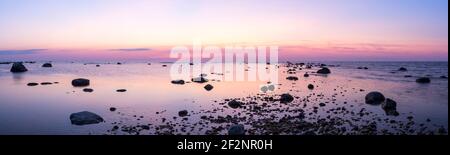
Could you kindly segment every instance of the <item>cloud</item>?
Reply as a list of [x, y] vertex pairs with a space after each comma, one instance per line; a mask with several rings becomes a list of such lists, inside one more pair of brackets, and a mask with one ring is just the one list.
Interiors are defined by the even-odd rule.
[[0, 50], [0, 55], [26, 55], [39, 53], [41, 51], [45, 51], [48, 49], [28, 49], [24, 50]]
[[114, 51], [119, 51], [130, 52], [145, 51], [149, 51], [153, 49], [147, 48], [124, 48], [122, 49], [111, 49]]

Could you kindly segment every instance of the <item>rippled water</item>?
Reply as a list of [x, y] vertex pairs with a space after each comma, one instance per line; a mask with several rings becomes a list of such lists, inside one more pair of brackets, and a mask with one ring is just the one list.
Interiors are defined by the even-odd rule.
[[[100, 63], [100, 67], [90, 64], [62, 62], [55, 62], [52, 68], [41, 68], [42, 63], [30, 64], [25, 64], [29, 70], [25, 73], [13, 74], [9, 72], [10, 65], [0, 65], [0, 134], [106, 134], [117, 123], [133, 125], [140, 124], [158, 125], [163, 124], [162, 119], [172, 120], [173, 117], [177, 117], [180, 110], [188, 110], [190, 114], [189, 120], [181, 121], [177, 118], [178, 123], [193, 126], [191, 130], [176, 132], [182, 134], [205, 134], [205, 131], [194, 125], [202, 117], [202, 112], [220, 107], [219, 102], [229, 98], [240, 98], [254, 96], [260, 93], [259, 89], [262, 82], [244, 82], [212, 81], [208, 82], [215, 87], [211, 92], [203, 89], [204, 84], [191, 83], [183, 85], [175, 85], [170, 83], [170, 65], [164, 68], [161, 63], [154, 62], [150, 65], [140, 62], [126, 62], [121, 65]], [[336, 97], [337, 102], [347, 102], [354, 107], [355, 112], [361, 108], [366, 108], [382, 117], [401, 120], [411, 115], [419, 123], [425, 123], [428, 118], [432, 122], [424, 124], [430, 128], [444, 127], [448, 130], [448, 79], [439, 76], [448, 76], [448, 62], [327, 62], [333, 73], [327, 76], [311, 76], [307, 78], [303, 77], [304, 72], [314, 72], [317, 68], [300, 70], [296, 73], [299, 78], [295, 83], [285, 80], [287, 75], [285, 66], [280, 68], [279, 79], [280, 86], [272, 94], [290, 93], [297, 97], [295, 102], [300, 100], [309, 94], [316, 93], [331, 96], [338, 91], [345, 95]], [[397, 100], [400, 117], [386, 116], [381, 108], [364, 104], [364, 96], [370, 91], [380, 91], [387, 97]], [[98, 114], [104, 118], [106, 122], [92, 125], [77, 126], [70, 123], [69, 114], [82, 111], [90, 111]], [[80, 77], [91, 79], [90, 87], [95, 91], [91, 93], [82, 92], [82, 88], [71, 87], [71, 80]], [[236, 115], [240, 110], [224, 109], [213, 114], [216, 115]], [[429, 84], [419, 84], [415, 82], [416, 77], [428, 76], [433, 81]], [[57, 84], [30, 87], [26, 84], [30, 82], [60, 82]], [[310, 83], [316, 85], [315, 90], [310, 90], [305, 86]], [[408, 72], [401, 72], [397, 71], [399, 67], [406, 67]], [[116, 89], [127, 89], [126, 93], [117, 93]], [[117, 112], [110, 112], [109, 107], [117, 107]], [[153, 130], [142, 134], [155, 134]], [[326, 102], [319, 99], [311, 102]], [[359, 67], [367, 67], [370, 69], [356, 69]], [[319, 115], [328, 115], [319, 111]], [[333, 108], [332, 104], [326, 108]], [[119, 132], [114, 134], [127, 134]], [[404, 77], [408, 75], [413, 77]]]

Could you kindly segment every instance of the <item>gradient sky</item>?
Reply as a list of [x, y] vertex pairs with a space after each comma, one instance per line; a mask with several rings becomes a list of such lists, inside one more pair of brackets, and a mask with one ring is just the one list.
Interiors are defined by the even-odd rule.
[[13, 59], [67, 59], [71, 58], [88, 59], [113, 58], [117, 59], [148, 58], [164, 58], [172, 46], [191, 45], [194, 39], [199, 39], [205, 44], [221, 46], [233, 44], [258, 45], [278, 45], [280, 49], [280, 58], [288, 60], [431, 60], [448, 61], [448, 0], [227, 0], [64, 0], [0, 0], [0, 60]]

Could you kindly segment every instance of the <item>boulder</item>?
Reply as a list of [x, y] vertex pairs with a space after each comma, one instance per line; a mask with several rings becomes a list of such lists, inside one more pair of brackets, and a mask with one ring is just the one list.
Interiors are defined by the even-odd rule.
[[191, 79], [192, 82], [200, 83], [203, 83], [208, 82], [208, 79], [207, 79], [202, 76], [194, 78]]
[[91, 112], [85, 111], [82, 112], [74, 113], [70, 115], [70, 119], [72, 124], [77, 125], [81, 125], [96, 124], [104, 121], [103, 118], [96, 114]]
[[287, 80], [296, 81], [298, 80], [298, 77], [292, 76], [290, 76], [286, 78]]
[[396, 110], [397, 104], [395, 101], [389, 98], [387, 98], [385, 102], [382, 103], [381, 107], [385, 110]]
[[237, 125], [233, 125], [229, 128], [228, 133], [228, 135], [245, 135], [245, 130], [244, 125], [240, 124], [235, 124]]
[[239, 101], [233, 100], [228, 102], [228, 106], [234, 109], [241, 107], [243, 103]]
[[325, 67], [322, 68], [317, 71], [317, 73], [322, 74], [330, 74], [331, 73], [330, 69], [329, 69]]
[[181, 85], [185, 84], [185, 81], [183, 80], [172, 80], [171, 83], [173, 84], [177, 84]]
[[80, 78], [72, 80], [72, 85], [75, 87], [80, 87], [89, 86], [90, 84], [90, 80], [82, 78]]
[[310, 74], [306, 73], [305, 72], [304, 77], [309, 77], [309, 75]]
[[42, 66], [42, 67], [47, 68], [53, 67], [52, 66], [52, 64], [50, 63], [44, 63]]
[[294, 100], [293, 96], [287, 93], [283, 94], [280, 96], [280, 102], [283, 103], [289, 103], [293, 101]]
[[14, 64], [13, 62], [12, 68], [11, 66], [10, 72], [16, 73], [25, 72], [29, 70], [22, 64], [24, 63], [19, 62], [15, 62]]
[[186, 110], [181, 110], [183, 111], [179, 111], [178, 114], [180, 117], [184, 117], [188, 115], [188, 111]]
[[402, 67], [401, 67], [397, 70], [400, 71], [404, 71], [402, 72], [407, 71], [408, 71], [406, 68]]
[[314, 85], [310, 84], [308, 85], [308, 89], [312, 89], [310, 90], [314, 89]]
[[86, 88], [82, 90], [85, 92], [93, 92], [94, 90], [90, 88]]
[[40, 84], [37, 83], [28, 83], [27, 86], [36, 86]]
[[114, 107], [110, 107], [109, 111], [110, 110], [112, 112], [116, 111], [117, 109]]
[[365, 100], [366, 104], [374, 105], [378, 105], [384, 102], [385, 100], [385, 98], [383, 94], [379, 92], [378, 92], [374, 91], [376, 92], [372, 92], [368, 93], [365, 97]]
[[116, 92], [126, 92], [128, 90], [124, 89], [120, 89], [116, 90]]
[[208, 84], [204, 86], [204, 89], [208, 91], [212, 90], [214, 87], [212, 85]]
[[419, 83], [430, 83], [431, 82], [430, 78], [426, 77], [423, 77], [416, 79], [416, 82]]

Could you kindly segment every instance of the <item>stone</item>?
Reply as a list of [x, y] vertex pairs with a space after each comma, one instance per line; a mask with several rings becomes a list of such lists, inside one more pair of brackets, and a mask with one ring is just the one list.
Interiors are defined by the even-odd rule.
[[40, 84], [37, 83], [28, 83], [27, 86], [36, 86]]
[[408, 71], [406, 68], [402, 67], [401, 67], [397, 70], [400, 71]]
[[51, 63], [44, 63], [42, 66], [42, 67], [47, 68], [53, 67]]
[[204, 86], [204, 89], [208, 91], [212, 90], [214, 87], [212, 85], [208, 84]]
[[85, 92], [93, 92], [94, 90], [90, 88], [86, 88], [82, 90]]
[[330, 74], [331, 73], [330, 69], [329, 69], [325, 67], [321, 68], [321, 69], [317, 71], [317, 73], [322, 74]]
[[416, 79], [416, 82], [419, 83], [430, 83], [431, 82], [430, 78], [426, 77], [423, 77]]
[[280, 96], [280, 102], [283, 103], [289, 103], [293, 101], [294, 100], [293, 96], [287, 93], [283, 94]]
[[11, 66], [10, 72], [15, 73], [19, 73], [28, 71], [28, 69], [22, 64], [24, 63], [19, 62], [15, 62], [14, 64], [13, 62], [12, 68]]
[[233, 125], [229, 128], [228, 133], [228, 135], [245, 135], [245, 130], [244, 125], [240, 124], [235, 124], [237, 125]]
[[116, 111], [116, 108], [114, 107], [110, 107], [110, 109], [108, 109], [112, 112]]
[[312, 89], [310, 90], [314, 89], [314, 85], [310, 84], [308, 85], [308, 89]]
[[116, 90], [116, 92], [126, 92], [128, 90], [124, 89], [120, 89]]
[[385, 98], [383, 94], [379, 92], [374, 91], [369, 93], [365, 96], [365, 100], [366, 104], [374, 105], [378, 105], [385, 101]]
[[186, 110], [181, 110], [183, 111], [179, 111], [178, 114], [180, 117], [184, 117], [188, 115], [188, 111]]
[[75, 87], [80, 87], [89, 86], [90, 84], [90, 80], [82, 78], [80, 78], [72, 80], [72, 85]]
[[228, 106], [234, 109], [241, 107], [243, 103], [239, 101], [233, 100], [228, 102]]
[[286, 78], [287, 80], [296, 81], [298, 80], [298, 77], [292, 76], [290, 76]]
[[85, 111], [82, 112], [74, 113], [70, 115], [70, 119], [72, 124], [77, 125], [81, 125], [96, 124], [104, 121], [103, 118], [96, 114], [91, 112]]
[[172, 80], [171, 83], [173, 84], [177, 84], [181, 85], [185, 84], [185, 81], [183, 80]]

